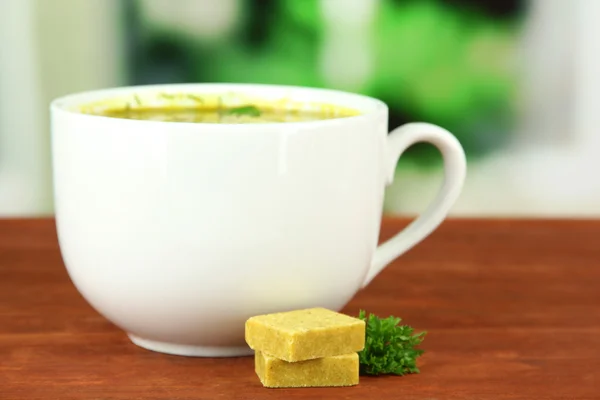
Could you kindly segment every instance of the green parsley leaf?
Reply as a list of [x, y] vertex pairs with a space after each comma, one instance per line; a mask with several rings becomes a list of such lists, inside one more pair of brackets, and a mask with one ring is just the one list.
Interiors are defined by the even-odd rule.
[[359, 319], [366, 321], [366, 337], [364, 350], [359, 352], [360, 374], [365, 375], [374, 375], [389, 374], [402, 375], [420, 372], [416, 364], [416, 359], [423, 354], [423, 350], [414, 348], [424, 340], [425, 332], [414, 334], [412, 326], [398, 325], [402, 319], [392, 316], [382, 319], [371, 313], [367, 318], [365, 310], [360, 310]]
[[261, 115], [261, 111], [256, 107], [251, 105], [246, 105], [248, 106], [243, 106], [225, 109], [223, 111], [224, 114], [229, 115], [240, 115], [253, 116], [257, 117]]

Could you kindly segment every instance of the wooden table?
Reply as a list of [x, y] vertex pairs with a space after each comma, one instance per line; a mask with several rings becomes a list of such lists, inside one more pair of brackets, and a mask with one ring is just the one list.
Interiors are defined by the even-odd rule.
[[[382, 316], [393, 314], [404, 318], [404, 322], [429, 333], [423, 344], [426, 354], [420, 360], [421, 374], [402, 377], [363, 377], [358, 387], [323, 389], [263, 389], [254, 373], [252, 358], [208, 359], [171, 356], [143, 350], [131, 344], [122, 332], [93, 311], [79, 295], [70, 282], [62, 263], [52, 220], [0, 220], [0, 399], [257, 399], [267, 398], [344, 399], [600, 399], [600, 221], [556, 221], [450, 220], [427, 240], [389, 267], [350, 303], [345, 311], [352, 314], [362, 307]], [[406, 221], [385, 219], [381, 237], [387, 237], [404, 225]]]

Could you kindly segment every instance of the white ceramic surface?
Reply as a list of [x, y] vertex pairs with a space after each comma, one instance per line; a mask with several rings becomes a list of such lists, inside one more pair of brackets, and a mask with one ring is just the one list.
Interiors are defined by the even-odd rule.
[[[72, 281], [84, 297], [101, 314], [128, 333], [133, 342], [148, 349], [175, 354], [201, 356], [228, 356], [248, 354], [243, 332], [245, 319], [256, 314], [318, 306], [339, 310], [388, 263], [423, 239], [441, 223], [461, 190], [466, 170], [465, 156], [456, 138], [442, 128], [424, 123], [408, 124], [387, 135], [387, 106], [376, 99], [336, 91], [279, 86], [211, 84], [191, 84], [112, 89], [72, 95], [54, 101], [51, 107], [53, 164], [57, 229], [63, 258]], [[71, 109], [75, 106], [128, 93], [165, 91], [224, 92], [251, 93], [266, 98], [288, 97], [349, 106], [362, 111], [361, 116], [312, 122], [265, 124], [199, 124], [126, 120], [81, 114]], [[391, 183], [398, 158], [409, 145], [426, 140], [439, 148], [445, 160], [445, 180], [437, 198], [426, 212], [396, 237], [377, 248], [385, 185]]]

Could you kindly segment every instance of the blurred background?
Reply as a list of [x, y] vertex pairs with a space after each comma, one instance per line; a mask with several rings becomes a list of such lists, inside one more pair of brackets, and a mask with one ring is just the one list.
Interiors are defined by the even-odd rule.
[[[409, 121], [427, 121], [442, 125], [455, 133], [465, 148], [469, 162], [469, 174], [463, 194], [451, 213], [455, 216], [600, 217], [600, 134], [600, 113], [596, 97], [600, 91], [600, 0], [51, 0], [1, 0], [0, 5], [0, 216], [53, 214], [48, 105], [53, 98], [76, 91], [135, 84], [220, 81], [289, 84], [340, 89], [378, 97], [390, 106], [390, 129]], [[413, 215], [423, 210], [436, 192], [442, 178], [440, 155], [428, 145], [417, 145], [399, 163], [395, 182], [386, 192], [385, 211], [391, 214]]]

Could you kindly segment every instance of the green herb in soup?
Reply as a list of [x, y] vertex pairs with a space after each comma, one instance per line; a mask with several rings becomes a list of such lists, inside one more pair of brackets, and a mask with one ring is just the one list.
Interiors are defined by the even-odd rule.
[[273, 101], [268, 101], [260, 99], [247, 99], [240, 95], [202, 95], [186, 93], [159, 93], [152, 96], [141, 96], [136, 94], [126, 99], [114, 99], [82, 107], [81, 111], [88, 114], [127, 119], [178, 122], [217, 123], [266, 123], [289, 122], [312, 121], [353, 116], [360, 114], [355, 110], [341, 106], [313, 103], [306, 103], [284, 99]]
[[260, 117], [262, 113], [261, 112], [257, 107], [250, 105], [246, 106], [244, 106], [227, 109], [226, 109], [222, 112], [226, 115], [236, 115], [245, 116]]

